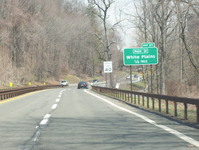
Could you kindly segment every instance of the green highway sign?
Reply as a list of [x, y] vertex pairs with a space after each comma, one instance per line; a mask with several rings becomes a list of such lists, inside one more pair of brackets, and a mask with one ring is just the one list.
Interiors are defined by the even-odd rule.
[[142, 47], [155, 47], [155, 43], [142, 43]]
[[158, 49], [155, 47], [143, 47], [141, 48], [132, 48], [124, 49], [123, 55], [123, 59], [124, 65], [146, 65], [157, 64], [158, 62]]

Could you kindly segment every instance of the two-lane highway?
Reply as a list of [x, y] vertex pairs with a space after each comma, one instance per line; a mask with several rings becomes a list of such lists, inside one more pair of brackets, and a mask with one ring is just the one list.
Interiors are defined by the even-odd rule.
[[127, 105], [120, 102], [97, 94], [89, 90], [78, 89], [75, 87], [68, 87], [66, 88], [54, 89], [37, 92], [29, 94], [4, 102], [0, 102], [0, 134], [1, 138], [0, 143], [0, 149], [5, 150], [105, 150], [109, 149], [120, 150], [149, 150], [153, 149], [164, 150], [194, 150], [199, 149], [199, 130], [173, 122], [165, 118], [141, 110]]

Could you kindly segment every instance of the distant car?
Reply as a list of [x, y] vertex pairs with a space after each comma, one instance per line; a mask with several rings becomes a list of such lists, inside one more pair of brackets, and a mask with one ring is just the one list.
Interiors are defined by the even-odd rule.
[[143, 72], [143, 68], [137, 68], [137, 69], [139, 73], [142, 72]]
[[134, 78], [138, 78], [138, 74], [136, 74], [135, 73]]
[[69, 82], [67, 80], [63, 80], [59, 83], [63, 86], [61, 87], [68, 86], [69, 86]]
[[95, 79], [91, 82], [93, 83], [97, 83], [100, 82], [96, 79]]
[[88, 85], [87, 82], [82, 81], [78, 83], [78, 87], [77, 88], [79, 89], [83, 88], [88, 89]]
[[93, 79], [95, 80], [92, 80], [91, 85], [93, 85], [99, 82], [97, 79]]

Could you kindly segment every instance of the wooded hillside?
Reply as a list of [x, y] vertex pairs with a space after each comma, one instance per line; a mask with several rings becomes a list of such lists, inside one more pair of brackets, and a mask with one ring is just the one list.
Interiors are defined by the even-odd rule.
[[44, 81], [48, 78], [53, 78], [59, 80], [61, 76], [69, 73], [78, 75], [85, 74], [92, 76], [96, 73], [100, 73], [102, 69], [101, 59], [98, 53], [103, 50], [98, 39], [94, 36], [96, 32], [101, 32], [101, 28], [100, 23], [98, 26], [97, 19], [93, 16], [89, 15], [89, 7], [82, 2], [77, 0], [73, 1], [57, 0], [0, 0], [0, 86], [13, 82], [16, 84], [25, 84], [31, 81]]

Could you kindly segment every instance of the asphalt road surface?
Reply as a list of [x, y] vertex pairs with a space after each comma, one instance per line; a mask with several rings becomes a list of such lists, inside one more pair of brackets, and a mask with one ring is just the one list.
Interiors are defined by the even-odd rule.
[[127, 105], [123, 103], [97, 94], [89, 90], [78, 89], [74, 85], [73, 87], [45, 90], [28, 94], [15, 98], [0, 102], [0, 150], [194, 150], [199, 149], [199, 130], [188, 126], [183, 125], [165, 118]]

